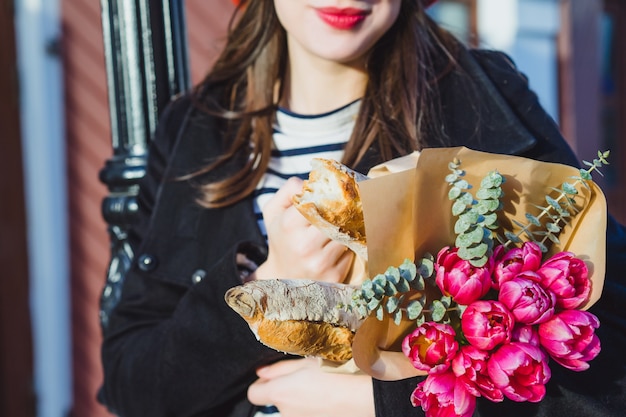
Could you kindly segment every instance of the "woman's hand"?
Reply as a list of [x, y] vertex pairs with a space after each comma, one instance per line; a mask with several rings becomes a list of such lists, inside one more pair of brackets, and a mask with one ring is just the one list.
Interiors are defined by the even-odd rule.
[[329, 282], [341, 282], [346, 278], [351, 266], [354, 254], [343, 245], [331, 240], [314, 226], [293, 206], [292, 196], [302, 190], [302, 180], [294, 177], [289, 179], [284, 186], [280, 188], [273, 198], [267, 202], [263, 210], [263, 216], [267, 231], [269, 250], [267, 260], [254, 272], [254, 279], [311, 279]]
[[327, 372], [321, 369], [317, 359], [307, 358], [308, 359], [286, 360], [261, 368], [257, 372], [259, 379], [248, 388], [248, 398], [253, 404], [260, 405], [274, 404], [280, 412], [281, 417], [370, 417], [375, 416], [372, 381], [370, 377], [366, 375], [346, 374]]

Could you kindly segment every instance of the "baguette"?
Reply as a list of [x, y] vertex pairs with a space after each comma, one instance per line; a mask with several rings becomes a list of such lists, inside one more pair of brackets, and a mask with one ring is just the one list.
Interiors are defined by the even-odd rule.
[[366, 318], [349, 307], [355, 287], [344, 284], [336, 284], [307, 280], [259, 280], [229, 289], [225, 296], [226, 303], [245, 320], [256, 337], [260, 342], [278, 351], [301, 356], [313, 356], [336, 362], [344, 362], [352, 358], [352, 342], [355, 332]]
[[344, 244], [364, 260], [367, 260], [366, 236], [361, 201], [357, 182], [367, 179], [367, 177], [350, 169], [335, 160], [316, 158], [311, 163], [312, 169], [308, 180], [304, 181], [302, 192], [293, 196], [293, 204], [307, 220], [317, 227], [331, 239]]

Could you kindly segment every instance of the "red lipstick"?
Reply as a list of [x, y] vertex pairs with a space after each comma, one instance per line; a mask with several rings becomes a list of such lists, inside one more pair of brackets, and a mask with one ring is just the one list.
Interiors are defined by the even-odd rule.
[[353, 28], [363, 21], [369, 13], [368, 11], [356, 8], [343, 8], [328, 7], [324, 8], [315, 9], [318, 15], [326, 24], [336, 29], [343, 30], [348, 30]]

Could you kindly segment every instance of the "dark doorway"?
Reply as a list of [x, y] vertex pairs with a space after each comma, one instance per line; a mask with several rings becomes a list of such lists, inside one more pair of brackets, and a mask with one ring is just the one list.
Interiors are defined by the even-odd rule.
[[32, 347], [28, 297], [28, 263], [24, 191], [19, 113], [19, 95], [16, 59], [14, 21], [12, 2], [1, 2], [0, 7], [0, 75], [0, 90], [4, 98], [0, 101], [0, 125], [2, 129], [2, 137], [0, 141], [0, 269], [2, 273], [0, 277], [0, 415], [7, 417], [27, 417], [35, 415], [35, 405], [33, 389]]

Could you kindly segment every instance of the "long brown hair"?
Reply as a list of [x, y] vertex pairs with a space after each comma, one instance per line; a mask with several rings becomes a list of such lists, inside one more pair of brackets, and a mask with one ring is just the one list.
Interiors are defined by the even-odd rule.
[[[209, 74], [196, 88], [197, 98], [204, 110], [228, 120], [233, 132], [225, 132], [229, 141], [223, 154], [195, 175], [211, 171], [236, 159], [243, 160], [241, 168], [232, 175], [201, 185], [200, 204], [208, 208], [223, 207], [238, 201], [252, 193], [268, 166], [272, 145], [272, 126], [277, 105], [275, 97], [280, 97], [287, 61], [286, 33], [278, 21], [272, 0], [241, 1], [231, 23], [226, 46]], [[352, 167], [359, 162], [369, 148], [376, 147], [384, 160], [422, 148], [425, 132], [438, 132], [439, 106], [436, 80], [454, 61], [454, 51], [457, 41], [433, 22], [426, 14], [419, 0], [402, 0], [400, 13], [397, 21], [372, 49], [367, 61], [368, 81], [353, 132], [346, 146], [342, 163]], [[218, 97], [204, 92], [217, 88], [223, 93]]]

